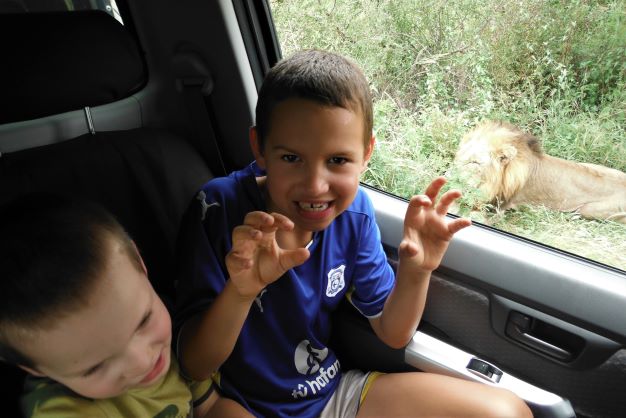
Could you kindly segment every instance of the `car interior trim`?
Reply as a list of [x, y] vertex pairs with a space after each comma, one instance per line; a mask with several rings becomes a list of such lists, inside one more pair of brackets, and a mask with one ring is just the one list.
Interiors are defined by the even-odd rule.
[[[431, 372], [483, 383], [511, 390], [527, 402], [532, 409], [535, 417], [548, 416], [558, 418], [566, 418], [575, 417], [574, 409], [569, 401], [557, 395], [530, 384], [506, 372], [502, 372], [497, 382], [480, 376], [468, 369], [468, 365], [478, 358], [472, 355], [423, 332], [417, 331], [405, 350], [405, 362], [425, 372]], [[477, 359], [482, 363], [489, 364], [483, 360]]]
[[[613, 306], [626, 306], [626, 282], [621, 274], [611, 269], [570, 257], [560, 252], [515, 238], [482, 226], [472, 226], [456, 233], [440, 266], [441, 271], [455, 273], [454, 278], [493, 294], [497, 294], [522, 303], [528, 298], [534, 301], [536, 309], [623, 344], [626, 342], [626, 322], [614, 314]], [[403, 219], [408, 202], [366, 186], [367, 192], [374, 204], [378, 223], [381, 230], [383, 244], [397, 248], [402, 236]], [[593, 303], [594, 300], [603, 300], [602, 304]]]

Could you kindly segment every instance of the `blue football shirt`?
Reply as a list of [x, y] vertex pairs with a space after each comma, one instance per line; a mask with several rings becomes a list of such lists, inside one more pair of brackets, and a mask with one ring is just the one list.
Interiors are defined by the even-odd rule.
[[[225, 395], [238, 401], [258, 416], [287, 417], [318, 417], [335, 390], [341, 375], [341, 364], [327, 344], [330, 334], [330, 316], [344, 297], [348, 296], [352, 304], [366, 317], [379, 316], [394, 283], [394, 274], [386, 259], [375, 220], [373, 207], [365, 192], [360, 187], [353, 203], [324, 230], [316, 233], [308, 247], [312, 256], [302, 265], [294, 268], [262, 291], [253, 304], [231, 355], [220, 369], [219, 386]], [[187, 214], [181, 237], [183, 269], [179, 283], [179, 323], [195, 313], [206, 308], [223, 288], [228, 276], [224, 260], [231, 247], [232, 228], [242, 224], [246, 213], [267, 209], [255, 177], [265, 175], [254, 163], [228, 176], [211, 180], [202, 188]]]

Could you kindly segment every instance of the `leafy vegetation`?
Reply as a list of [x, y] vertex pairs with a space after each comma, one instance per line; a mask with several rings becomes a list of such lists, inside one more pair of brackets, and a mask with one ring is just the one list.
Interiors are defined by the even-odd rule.
[[[460, 210], [465, 216], [476, 202], [476, 192], [466, 187], [461, 176], [449, 169], [460, 138], [481, 119], [499, 119], [508, 121], [540, 137], [546, 153], [571, 160], [600, 164], [626, 171], [626, 0], [452, 0], [409, 1], [379, 0], [340, 1], [336, 0], [272, 0], [272, 11], [284, 57], [301, 48], [319, 48], [339, 52], [354, 59], [366, 73], [375, 97], [375, 129], [377, 148], [364, 182], [404, 197], [420, 192], [434, 176], [447, 173], [452, 187], [461, 187], [465, 195]], [[485, 207], [480, 213], [471, 212], [472, 218], [494, 227], [625, 270], [626, 266], [626, 227], [620, 223], [585, 220], [572, 213], [559, 213], [536, 207], [526, 207], [504, 213], [494, 213], [493, 208]]]

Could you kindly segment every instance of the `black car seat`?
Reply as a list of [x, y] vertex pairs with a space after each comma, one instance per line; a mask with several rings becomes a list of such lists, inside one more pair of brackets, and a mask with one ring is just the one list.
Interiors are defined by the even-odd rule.
[[[123, 25], [104, 12], [56, 13], [0, 14], [0, 51], [3, 63], [0, 69], [0, 204], [26, 192], [62, 192], [88, 198], [103, 204], [119, 219], [137, 243], [146, 263], [151, 281], [168, 306], [174, 297], [173, 264], [175, 241], [182, 214], [198, 188], [211, 177], [206, 158], [186, 139], [164, 130], [143, 126], [142, 105], [139, 96], [147, 82], [147, 72], [142, 55], [135, 39]], [[23, 372], [0, 362], [0, 401], [3, 407], [2, 417], [19, 417], [18, 400], [22, 388]], [[90, 122], [91, 112], [97, 113], [102, 122], [94, 127]]]

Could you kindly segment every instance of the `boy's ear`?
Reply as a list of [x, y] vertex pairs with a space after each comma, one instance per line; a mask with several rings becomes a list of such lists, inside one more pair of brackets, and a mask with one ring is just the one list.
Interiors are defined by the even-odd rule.
[[252, 126], [249, 131], [249, 139], [251, 148], [257, 164], [261, 169], [265, 169], [265, 160], [262, 151], [258, 136], [258, 132], [256, 126]]
[[368, 163], [372, 156], [375, 146], [375, 137], [372, 133], [372, 135], [367, 146], [365, 150], [364, 160], [364, 164], [362, 170], [363, 172], [366, 168]]
[[46, 375], [30, 367], [21, 365], [16, 365], [20, 368], [28, 373], [37, 377], [46, 377]]

